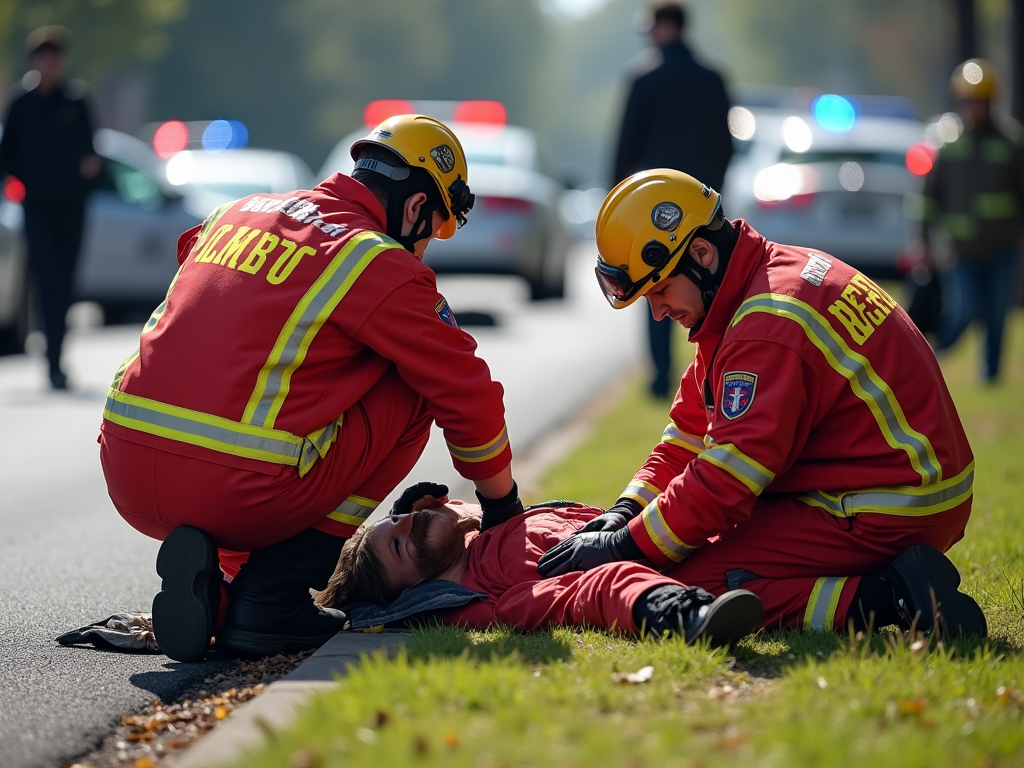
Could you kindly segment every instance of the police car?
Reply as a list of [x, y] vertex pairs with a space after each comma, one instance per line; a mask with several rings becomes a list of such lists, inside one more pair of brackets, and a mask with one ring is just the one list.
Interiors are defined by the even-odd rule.
[[894, 275], [916, 233], [914, 222], [905, 212], [906, 201], [921, 190], [923, 170], [910, 154], [925, 137], [925, 125], [913, 118], [913, 103], [881, 97], [848, 97], [827, 93], [816, 97], [804, 109], [781, 106], [736, 106], [729, 112], [729, 124], [738, 152], [727, 174], [723, 192], [723, 206], [730, 218], [743, 218], [769, 240], [823, 250], [866, 272], [881, 276]]
[[493, 101], [445, 102], [373, 101], [364, 112], [365, 127], [343, 138], [329, 155], [318, 175], [322, 179], [336, 172], [351, 173], [354, 165], [350, 155], [351, 144], [385, 119], [396, 114], [419, 113], [450, 123], [462, 144], [468, 161], [469, 185], [476, 199], [468, 224], [451, 239], [431, 242], [423, 261], [438, 273], [503, 274], [520, 276], [528, 282], [531, 300], [564, 297], [567, 254], [571, 243], [569, 230], [559, 206], [563, 188], [553, 177], [541, 142], [531, 130], [507, 124], [504, 106]]

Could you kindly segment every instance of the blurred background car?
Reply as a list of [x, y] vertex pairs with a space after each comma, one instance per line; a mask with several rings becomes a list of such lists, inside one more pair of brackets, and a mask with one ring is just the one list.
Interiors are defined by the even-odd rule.
[[528, 283], [531, 301], [564, 297], [566, 260], [572, 238], [559, 205], [565, 188], [555, 179], [542, 143], [532, 130], [507, 124], [503, 105], [485, 101], [445, 102], [388, 100], [369, 103], [363, 115], [366, 128], [353, 132], [338, 142], [319, 172], [321, 180], [336, 172], [351, 173], [354, 165], [349, 152], [350, 145], [381, 121], [395, 114], [421, 113], [452, 123], [467, 155], [470, 188], [476, 197], [469, 224], [454, 239], [432, 242], [423, 261], [438, 273], [517, 275]]
[[817, 96], [804, 109], [753, 104], [733, 107], [728, 117], [738, 152], [726, 176], [724, 206], [730, 218], [743, 218], [769, 240], [823, 250], [872, 275], [895, 276], [908, 248], [917, 235], [913, 220], [905, 215], [906, 200], [920, 192], [924, 170], [908, 160], [908, 153], [925, 138], [925, 126], [913, 117], [915, 106], [907, 100], [893, 98], [851, 97], [829, 94]]
[[302, 159], [291, 153], [271, 150], [247, 148], [215, 152], [200, 150], [186, 150], [176, 153], [167, 160], [165, 172], [167, 182], [184, 195], [188, 196], [192, 205], [202, 210], [209, 211], [226, 202], [252, 194], [265, 193], [281, 193], [299, 189], [311, 189], [315, 184], [312, 171]]

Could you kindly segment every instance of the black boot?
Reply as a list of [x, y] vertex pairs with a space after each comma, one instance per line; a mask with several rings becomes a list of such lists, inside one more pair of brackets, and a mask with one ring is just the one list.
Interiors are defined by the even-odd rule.
[[957, 591], [962, 578], [953, 563], [936, 549], [926, 545], [917, 545], [904, 551], [878, 577], [891, 586], [901, 620], [900, 624], [904, 631], [914, 627], [923, 632], [932, 632], [937, 628], [943, 636], [987, 637], [987, 624], [981, 608], [971, 596]]
[[713, 647], [730, 645], [752, 633], [759, 625], [763, 615], [763, 604], [758, 596], [746, 590], [731, 590], [717, 599], [701, 588], [666, 585], [654, 588], [643, 595], [633, 607], [634, 622], [648, 633], [660, 638], [665, 632], [684, 633], [687, 644], [691, 644], [708, 637]]
[[176, 661], [191, 662], [202, 660], [208, 651], [220, 603], [220, 585], [222, 580], [217, 551], [210, 537], [198, 529], [190, 527], [180, 527], [171, 532], [160, 547], [156, 564], [157, 572], [162, 578], [162, 589], [154, 598], [152, 610], [154, 634], [162, 652]]
[[225, 625], [217, 634], [217, 645], [247, 656], [261, 656], [300, 651], [321, 646], [343, 628], [346, 618], [341, 611], [317, 607], [309, 593], [310, 588], [322, 590], [335, 570], [345, 539], [312, 529], [307, 530], [287, 540], [252, 552], [229, 587]]

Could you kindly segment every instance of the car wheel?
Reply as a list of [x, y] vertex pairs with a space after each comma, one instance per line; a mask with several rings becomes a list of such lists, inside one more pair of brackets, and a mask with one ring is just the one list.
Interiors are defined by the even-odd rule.
[[18, 306], [11, 324], [0, 328], [0, 354], [19, 354], [24, 352], [26, 339], [30, 330], [33, 305], [31, 294], [31, 285], [27, 270], [22, 280], [22, 285], [18, 292], [19, 299]]
[[537, 277], [527, 277], [529, 285], [530, 293], [530, 301], [541, 301], [548, 298], [548, 288], [541, 275]]

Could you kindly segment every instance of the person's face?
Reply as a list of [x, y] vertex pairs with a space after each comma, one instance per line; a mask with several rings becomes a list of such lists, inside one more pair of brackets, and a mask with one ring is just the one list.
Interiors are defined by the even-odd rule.
[[990, 115], [990, 102], [985, 99], [965, 99], [958, 102], [958, 112], [966, 126], [970, 127], [981, 126], [988, 123]]
[[424, 581], [436, 577], [453, 566], [465, 551], [465, 534], [479, 526], [479, 520], [468, 513], [474, 505], [464, 505], [455, 500], [443, 506], [386, 518], [377, 523], [367, 534], [367, 544], [382, 565], [388, 585], [397, 591], [403, 591]]
[[650, 39], [653, 45], [659, 48], [663, 48], [681, 39], [681, 30], [674, 22], [663, 20], [654, 24], [650, 31]]
[[677, 275], [660, 281], [645, 294], [653, 316], [657, 321], [668, 317], [689, 329], [703, 319], [705, 311], [701, 294], [694, 282], [684, 275]]
[[64, 57], [62, 53], [52, 49], [45, 48], [42, 50], [38, 51], [32, 55], [29, 62], [31, 69], [38, 71], [43, 82], [50, 83], [59, 80], [63, 72]]

